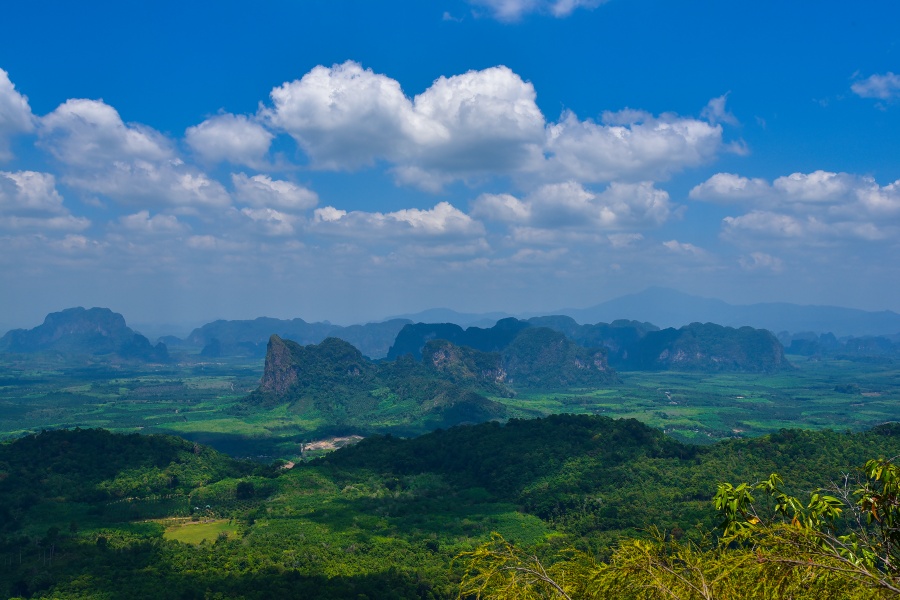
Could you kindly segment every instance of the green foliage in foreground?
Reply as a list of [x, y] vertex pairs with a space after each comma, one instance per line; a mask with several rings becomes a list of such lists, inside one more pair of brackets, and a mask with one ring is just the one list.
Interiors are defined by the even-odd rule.
[[[15, 504], [7, 530], [0, 532], [0, 595], [42, 598], [457, 598], [462, 584], [476, 576], [465, 558], [499, 533], [510, 545], [511, 556], [535, 557], [558, 583], [557, 569], [621, 564], [638, 572], [665, 572], [664, 566], [695, 564], [717, 577], [718, 564], [755, 569], [752, 540], [721, 547], [710, 534], [723, 519], [711, 503], [718, 481], [757, 481], [779, 471], [794, 487], [778, 489], [794, 497], [834, 479], [869, 458], [900, 455], [900, 431], [891, 425], [860, 434], [787, 430], [776, 435], [699, 447], [681, 444], [638, 422], [591, 416], [563, 415], [541, 419], [453, 428], [410, 440], [378, 436], [292, 469], [253, 466], [175, 438], [113, 434], [87, 430], [51, 432], [0, 445], [0, 505]], [[193, 527], [204, 534], [184, 543], [174, 540]], [[653, 526], [669, 536], [654, 539]]]
[[467, 567], [461, 585], [461, 596], [510, 600], [545, 598], [582, 599], [639, 599], [790, 598], [794, 599], [843, 598], [895, 598], [900, 594], [900, 467], [888, 460], [869, 460], [859, 480], [812, 493], [806, 501], [784, 492], [782, 479], [775, 474], [755, 485], [721, 483], [713, 503], [723, 519], [721, 539], [697, 543], [667, 539], [656, 530], [653, 540], [628, 540], [621, 543], [607, 562], [598, 562], [590, 555], [569, 547], [550, 559], [546, 564], [495, 534], [491, 541], [458, 557]]

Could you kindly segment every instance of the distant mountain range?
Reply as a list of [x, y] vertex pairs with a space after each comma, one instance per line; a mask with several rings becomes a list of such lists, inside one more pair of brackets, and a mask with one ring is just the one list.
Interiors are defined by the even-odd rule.
[[502, 312], [472, 313], [461, 313], [448, 308], [434, 308], [415, 313], [393, 316], [388, 319], [403, 319], [413, 323], [452, 323], [464, 327], [490, 327], [500, 320], [514, 315]]
[[610, 322], [617, 319], [631, 319], [650, 322], [661, 327], [677, 327], [694, 322], [710, 322], [733, 327], [749, 326], [774, 331], [832, 333], [838, 337], [892, 334], [900, 332], [900, 315], [892, 311], [869, 311], [831, 306], [799, 305], [787, 303], [760, 303], [745, 305], [733, 305], [720, 300], [695, 296], [667, 288], [653, 287], [641, 292], [624, 296], [584, 309], [565, 309], [554, 312], [572, 317], [580, 323]]
[[[488, 352], [502, 349], [485, 346], [477, 336], [510, 316], [502, 312], [462, 313], [441, 307], [376, 323], [342, 326], [324, 322], [307, 322], [302, 319], [278, 319], [263, 317], [251, 320], [218, 320], [194, 329], [185, 339], [172, 336], [161, 337], [155, 347], [143, 336], [125, 325], [124, 317], [107, 309], [73, 308], [49, 315], [45, 323], [31, 330], [10, 330], [0, 341], [0, 352], [26, 353], [37, 352], [117, 356], [151, 361], [164, 359], [168, 350], [195, 353], [207, 358], [238, 356], [263, 358], [271, 334], [303, 344], [316, 344], [331, 336], [345, 340], [373, 360], [405, 353], [418, 354], [427, 339], [442, 339]], [[761, 303], [735, 306], [720, 300], [700, 297], [666, 288], [650, 288], [642, 292], [620, 297], [585, 309], [572, 308], [516, 317], [534, 326], [552, 328], [585, 348], [605, 347], [612, 365], [623, 368], [634, 368], [624, 363], [624, 352], [633, 345], [648, 332], [662, 328], [678, 328], [695, 323], [712, 323], [733, 328], [750, 327], [769, 330], [788, 348], [795, 339], [799, 341], [788, 353], [872, 355], [896, 355], [900, 350], [900, 314], [890, 311], [869, 311], [829, 306], [804, 306], [786, 303]], [[419, 346], [411, 350], [399, 335], [406, 325], [427, 324], [429, 338], [411, 342]], [[497, 343], [496, 331], [485, 338], [484, 344]], [[808, 341], [824, 335], [815, 350]], [[476, 328], [470, 333], [463, 333], [465, 328]], [[839, 341], [830, 341], [829, 333]], [[389, 355], [392, 345], [398, 348]]]
[[452, 323], [465, 327], [474, 326], [489, 326], [501, 318], [512, 316], [522, 319], [547, 315], [561, 315], [570, 317], [581, 324], [610, 323], [617, 320], [632, 320], [651, 323], [661, 328], [682, 326], [696, 322], [705, 323], [709, 322], [732, 327], [750, 326], [769, 330], [776, 334], [785, 331], [792, 333], [811, 332], [819, 334], [830, 332], [839, 337], [884, 335], [900, 333], [900, 314], [890, 311], [873, 311], [822, 305], [800, 305], [788, 303], [759, 303], [743, 305], [730, 304], [721, 300], [692, 295], [669, 288], [652, 287], [640, 292], [626, 295], [586, 308], [570, 308], [512, 315], [504, 313], [460, 313], [444, 308], [403, 315], [405, 319], [415, 322], [436, 323]]
[[195, 329], [184, 341], [173, 338], [164, 338], [169, 345], [186, 345], [200, 348], [203, 356], [214, 358], [222, 356], [246, 356], [265, 357], [267, 344], [271, 335], [275, 334], [303, 345], [319, 343], [329, 337], [339, 338], [352, 344], [369, 358], [380, 358], [384, 357], [398, 332], [411, 320], [393, 319], [387, 321], [362, 325], [340, 326], [325, 322], [310, 323], [298, 318], [289, 320], [261, 317], [253, 320], [218, 320]]

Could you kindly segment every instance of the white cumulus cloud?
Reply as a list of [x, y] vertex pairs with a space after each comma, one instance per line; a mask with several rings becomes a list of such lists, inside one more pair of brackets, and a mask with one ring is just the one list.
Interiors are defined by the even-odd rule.
[[317, 66], [299, 80], [285, 83], [270, 93], [274, 108], [264, 113], [272, 124], [288, 132], [318, 166], [332, 169], [355, 168], [372, 164], [377, 158], [396, 158], [400, 156], [407, 141], [426, 134], [420, 130], [429, 127], [413, 113], [410, 100], [405, 96], [398, 82], [386, 76], [364, 69], [357, 63], [349, 61], [332, 67]]
[[629, 183], [612, 182], [604, 191], [598, 193], [587, 189], [576, 181], [556, 184], [545, 184], [521, 199], [508, 195], [483, 194], [474, 201], [471, 214], [480, 218], [544, 229], [570, 228], [575, 229], [617, 229], [660, 225], [670, 218], [673, 208], [666, 191], [655, 188], [651, 182]]
[[316, 230], [323, 233], [346, 235], [356, 237], [388, 237], [392, 236], [433, 237], [472, 237], [484, 235], [484, 228], [480, 223], [447, 202], [441, 202], [431, 209], [405, 209], [389, 213], [354, 211], [349, 212], [328, 207], [315, 210], [313, 223]]
[[91, 226], [87, 218], [73, 216], [63, 204], [63, 198], [56, 189], [54, 175], [31, 171], [10, 172], [0, 171], [0, 226], [7, 229], [39, 229], [79, 231]]
[[136, 201], [190, 207], [198, 206], [221, 207], [230, 204], [230, 198], [220, 183], [202, 172], [185, 164], [176, 154], [170, 141], [153, 129], [137, 124], [126, 124], [114, 108], [98, 100], [73, 99], [67, 101], [41, 120], [39, 132], [41, 144], [67, 168], [64, 182], [90, 192], [103, 194], [119, 202], [132, 203]]
[[27, 98], [16, 90], [15, 86], [9, 78], [8, 73], [0, 68], [0, 160], [7, 160], [12, 157], [9, 148], [9, 138], [17, 134], [31, 132], [34, 127], [34, 120]]
[[694, 187], [689, 195], [692, 199], [734, 204], [749, 204], [758, 209], [789, 212], [805, 215], [817, 215], [826, 220], [841, 219], [853, 220], [892, 217], [900, 217], [900, 180], [881, 186], [872, 177], [818, 170], [810, 173], [795, 173], [777, 178], [770, 183], [760, 178], [751, 179], [728, 173], [715, 174], [706, 181]]
[[274, 134], [244, 115], [222, 114], [210, 118], [195, 126], [189, 127], [185, 133], [185, 140], [192, 150], [205, 161], [212, 162], [222, 161], [251, 166], [262, 165], [270, 147]]
[[133, 214], [122, 217], [118, 220], [121, 227], [133, 233], [150, 234], [162, 234], [181, 233], [189, 229], [187, 226], [179, 221], [174, 215], [170, 215], [158, 214], [151, 216], [148, 210], [144, 210]]
[[281, 180], [274, 180], [266, 175], [257, 175], [250, 177], [243, 173], [232, 174], [232, 180], [235, 190], [235, 195], [238, 200], [256, 207], [268, 207], [290, 211], [303, 211], [315, 207], [318, 202], [318, 195], [313, 191], [289, 181]]
[[58, 159], [66, 165], [91, 168], [115, 161], [125, 159], [157, 162], [174, 158], [174, 153], [169, 142], [159, 133], [150, 128], [135, 124], [125, 124], [116, 110], [100, 100], [70, 99], [41, 119], [40, 133], [44, 146]]
[[299, 80], [286, 83], [272, 91], [273, 108], [263, 112], [268, 121], [291, 135], [320, 169], [356, 169], [383, 160], [390, 162], [399, 181], [435, 191], [448, 181], [511, 171], [539, 158], [544, 134], [544, 118], [536, 105], [534, 88], [506, 67], [496, 67], [437, 79], [426, 91], [412, 99], [406, 96], [397, 81], [349, 61], [329, 68], [319, 65]]
[[[801, 238], [805, 236], [814, 223], [806, 224], [801, 220], [793, 216], [764, 211], [754, 211], [737, 217], [725, 217], [723, 221], [726, 234], [730, 235], [742, 232], [748, 232], [765, 237]], [[821, 224], [817, 228], [821, 231]]]
[[298, 217], [270, 208], [243, 208], [240, 212], [259, 228], [265, 235], [274, 236], [286, 236], [295, 234], [295, 224], [299, 221]]
[[656, 117], [640, 111], [628, 110], [614, 113], [604, 113], [604, 123], [578, 119], [573, 112], [565, 112], [560, 121], [548, 127], [547, 151], [550, 155], [545, 170], [550, 177], [569, 178], [584, 182], [627, 180], [665, 179], [676, 172], [710, 162], [723, 148], [721, 126], [707, 121], [667, 114]]
[[722, 151], [743, 146], [724, 143], [722, 123], [737, 123], [725, 106], [727, 95], [711, 99], [701, 119], [666, 113], [656, 116], [643, 111], [629, 109], [603, 113], [602, 121], [582, 120], [567, 110], [556, 123], [549, 123], [537, 106], [534, 86], [503, 65], [436, 79], [426, 90], [411, 99], [396, 80], [350, 61], [330, 67], [317, 66], [298, 80], [287, 82], [271, 91], [272, 106], [261, 110], [259, 117], [270, 127], [290, 134], [317, 169], [352, 170], [384, 163], [398, 183], [436, 192], [455, 180], [476, 183], [494, 177], [511, 176], [535, 185], [573, 180], [583, 183], [661, 180], [685, 169], [709, 163]]
[[760, 178], [748, 178], [729, 173], [717, 173], [704, 182], [694, 187], [689, 193], [689, 197], [696, 200], [707, 200], [725, 202], [738, 202], [765, 198], [771, 194], [771, 188], [768, 182]]

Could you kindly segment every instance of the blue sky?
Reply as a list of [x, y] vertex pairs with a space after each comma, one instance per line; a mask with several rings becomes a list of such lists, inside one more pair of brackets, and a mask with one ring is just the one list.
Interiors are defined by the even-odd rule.
[[260, 3], [74, 3], [34, 1], [3, 7], [0, 66], [0, 326], [34, 326], [47, 312], [75, 305], [112, 307], [134, 323], [197, 323], [215, 318], [292, 317], [350, 323], [442, 305], [464, 311], [539, 311], [586, 306], [656, 284], [738, 303], [781, 301], [900, 310], [900, 37], [896, 2], [742, 3], [623, 0], [429, 0], [389, 2], [295, 0]]

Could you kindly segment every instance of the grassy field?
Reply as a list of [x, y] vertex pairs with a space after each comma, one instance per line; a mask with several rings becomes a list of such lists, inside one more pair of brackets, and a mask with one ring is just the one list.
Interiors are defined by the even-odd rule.
[[212, 542], [222, 538], [236, 537], [238, 533], [238, 527], [228, 520], [212, 520], [214, 521], [202, 522], [186, 521], [182, 523], [168, 526], [162, 536], [166, 539], [173, 540], [189, 544], [198, 545], [204, 541]]
[[822, 428], [861, 430], [881, 423], [900, 419], [900, 365], [888, 362], [811, 361], [804, 357], [790, 357], [797, 369], [774, 375], [737, 374], [733, 373], [712, 374], [683, 372], [620, 372], [623, 383], [611, 389], [532, 392], [521, 393], [514, 399], [498, 399], [511, 407], [516, 416], [539, 416], [551, 413], [588, 413], [641, 420], [679, 439], [696, 443], [707, 443], [726, 437], [759, 435], [785, 428]]
[[[325, 438], [329, 423], [298, 417], [287, 405], [267, 410], [247, 410], [239, 401], [257, 386], [263, 367], [262, 360], [219, 360], [215, 362], [149, 367], [142, 369], [93, 365], [14, 363], [0, 364], [0, 439], [7, 439], [43, 429], [100, 427], [121, 432], [169, 433], [212, 445], [235, 456], [300, 459], [300, 443]], [[587, 413], [636, 418], [684, 441], [707, 443], [727, 437], [753, 436], [792, 427], [861, 430], [886, 421], [900, 420], [900, 364], [838, 360], [813, 361], [803, 357], [789, 357], [797, 369], [775, 375], [693, 373], [689, 372], [621, 372], [622, 383], [604, 389], [575, 389], [520, 392], [515, 398], [494, 398], [506, 404], [514, 417], [533, 417], [556, 413]], [[391, 406], [386, 407], [383, 422], [391, 422]]]

